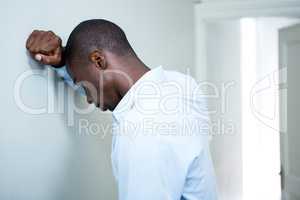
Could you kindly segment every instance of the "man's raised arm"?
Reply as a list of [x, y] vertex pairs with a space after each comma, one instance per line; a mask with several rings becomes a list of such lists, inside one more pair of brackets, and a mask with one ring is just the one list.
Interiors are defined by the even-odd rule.
[[60, 77], [62, 77], [66, 83], [74, 89], [80, 92], [80, 94], [85, 95], [83, 88], [75, 85], [71, 77], [68, 73], [65, 66], [65, 62], [64, 49], [62, 45], [62, 41], [61, 38], [51, 31], [34, 30], [29, 36], [26, 42], [26, 47], [32, 57], [33, 58], [40, 63], [46, 65], [51, 65]]

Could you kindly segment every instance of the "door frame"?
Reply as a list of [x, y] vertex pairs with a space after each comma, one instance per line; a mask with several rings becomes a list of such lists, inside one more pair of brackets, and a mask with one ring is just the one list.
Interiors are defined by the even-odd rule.
[[236, 19], [248, 17], [291, 17], [300, 18], [300, 0], [238, 0], [218, 1], [204, 0], [200, 1], [198, 0], [194, 0], [195, 32], [195, 59], [196, 75], [197, 79], [202, 80], [207, 80], [206, 44], [205, 25], [207, 21], [223, 20], [230, 19]]
[[[288, 151], [289, 141], [287, 137], [284, 137], [285, 134], [287, 134], [288, 126], [288, 118], [287, 114], [288, 110], [288, 102], [287, 97], [288, 95], [287, 90], [283, 90], [285, 91], [280, 92], [279, 103], [280, 107], [279, 112], [280, 110], [280, 127], [281, 135], [280, 139], [281, 153], [282, 157], [281, 158], [281, 175], [282, 187], [281, 185], [282, 191], [282, 199], [284, 200], [289, 199], [289, 194], [290, 192], [299, 196], [300, 194], [298, 187], [300, 183], [300, 179], [291, 175], [289, 169], [289, 158]], [[299, 33], [299, 26], [292, 26], [290, 27], [286, 27], [280, 30], [279, 41], [279, 64], [283, 73], [279, 73], [279, 83], [281, 83], [280, 89], [285, 89], [287, 88], [288, 82], [287, 84], [288, 78], [288, 70], [285, 68], [287, 64], [287, 57], [286, 50], [288, 45], [297, 43], [299, 45], [300, 41], [298, 38], [298, 34], [290, 31], [293, 30], [297, 30]]]

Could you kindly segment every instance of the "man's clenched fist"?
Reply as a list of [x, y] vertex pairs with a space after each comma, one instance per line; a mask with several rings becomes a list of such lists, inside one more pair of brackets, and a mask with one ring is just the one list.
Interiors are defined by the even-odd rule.
[[60, 38], [51, 31], [44, 31], [34, 30], [30, 35], [26, 43], [26, 47], [30, 53], [33, 58], [43, 64], [51, 65], [55, 67], [60, 67], [64, 65], [65, 63], [64, 59], [63, 52], [62, 42]]

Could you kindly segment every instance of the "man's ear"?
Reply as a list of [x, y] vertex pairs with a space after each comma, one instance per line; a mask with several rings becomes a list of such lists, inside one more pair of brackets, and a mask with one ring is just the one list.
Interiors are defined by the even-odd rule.
[[103, 70], [104, 69], [106, 69], [106, 61], [102, 50], [97, 50], [99, 49], [92, 51], [89, 55], [89, 57], [90, 61], [96, 65], [96, 67]]

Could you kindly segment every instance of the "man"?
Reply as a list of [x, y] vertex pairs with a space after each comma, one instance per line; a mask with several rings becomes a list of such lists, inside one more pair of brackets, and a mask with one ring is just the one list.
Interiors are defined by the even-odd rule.
[[160, 67], [150, 70], [138, 57], [132, 48], [121, 28], [112, 22], [100, 19], [95, 19], [82, 22], [73, 30], [69, 37], [65, 49], [61, 43], [61, 39], [50, 31], [33, 31], [27, 41], [26, 46], [32, 57], [43, 64], [52, 65], [67, 81], [71, 78], [73, 82], [83, 88], [89, 103], [93, 103], [103, 110], [112, 110], [113, 118], [113, 132], [112, 155], [113, 172], [118, 183], [119, 200], [213, 200], [217, 199], [215, 180], [207, 139], [208, 135], [207, 125], [208, 119], [205, 109], [205, 101], [199, 94], [199, 88], [192, 78], [177, 72], [167, 71]]

